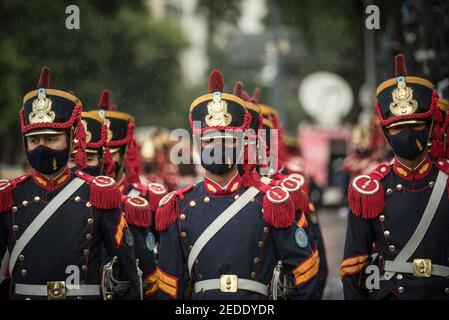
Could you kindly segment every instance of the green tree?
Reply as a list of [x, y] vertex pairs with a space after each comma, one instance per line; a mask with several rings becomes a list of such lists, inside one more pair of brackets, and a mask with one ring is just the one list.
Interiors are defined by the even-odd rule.
[[0, 136], [5, 142], [1, 160], [12, 162], [20, 152], [18, 121], [17, 113], [22, 103], [21, 99], [28, 91], [36, 89], [37, 80], [41, 66], [48, 65], [52, 70], [51, 87], [74, 92], [82, 100], [85, 111], [96, 107], [99, 95], [103, 88], [111, 88], [113, 101], [117, 104], [119, 109], [137, 115], [138, 125], [155, 124], [160, 114], [171, 109], [176, 102], [174, 89], [178, 84], [180, 77], [178, 58], [180, 51], [188, 45], [179, 27], [173, 22], [153, 19], [149, 13], [144, 1], [105, 0], [96, 2], [81, 0], [76, 3], [80, 10], [80, 30], [66, 30], [65, 23], [67, 16], [65, 9], [71, 2], [59, 0], [49, 2], [44, 0], [28, 1], [11, 1], [0, 1], [0, 16], [2, 27], [0, 31], [2, 53], [0, 57], [0, 90], [2, 97], [0, 104], [2, 115], [0, 119]]

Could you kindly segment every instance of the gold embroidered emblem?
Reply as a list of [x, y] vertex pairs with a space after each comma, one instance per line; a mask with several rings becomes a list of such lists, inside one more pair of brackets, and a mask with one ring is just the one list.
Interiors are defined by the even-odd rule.
[[86, 135], [86, 143], [89, 143], [91, 141], [92, 137], [92, 133], [88, 130], [88, 126], [87, 121], [83, 120], [81, 120], [82, 123], [84, 127]]
[[389, 107], [391, 112], [396, 116], [409, 115], [415, 113], [418, 107], [417, 101], [413, 99], [413, 89], [406, 86], [406, 83], [404, 77], [399, 77], [396, 89], [392, 91], [393, 102], [391, 102]]
[[422, 174], [426, 172], [429, 167], [429, 163], [426, 163], [419, 171], [420, 174]]
[[47, 182], [45, 180], [38, 176], [36, 176], [36, 180], [42, 185], [46, 186], [47, 184]]
[[408, 174], [403, 168], [399, 167], [397, 169], [398, 173], [399, 173], [404, 176], [408, 176]]
[[29, 120], [30, 124], [39, 123], [52, 123], [55, 118], [55, 112], [51, 110], [52, 105], [52, 101], [46, 97], [45, 89], [41, 88], [38, 91], [38, 98], [33, 101], [32, 106], [32, 111], [29, 115]]
[[227, 112], [227, 103], [221, 99], [221, 93], [216, 91], [213, 95], [213, 100], [207, 104], [208, 114], [205, 118], [206, 124], [211, 127], [214, 126], [227, 126], [231, 123], [232, 119], [231, 114]]

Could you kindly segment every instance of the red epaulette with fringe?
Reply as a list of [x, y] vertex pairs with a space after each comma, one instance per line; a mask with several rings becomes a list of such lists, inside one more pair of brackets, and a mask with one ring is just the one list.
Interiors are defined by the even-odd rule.
[[76, 176], [84, 180], [89, 184], [90, 188], [90, 197], [89, 201], [93, 207], [100, 209], [111, 209], [118, 208], [121, 203], [121, 199], [122, 195], [115, 180], [110, 177], [106, 176], [91, 176], [82, 171], [78, 170], [75, 173]]
[[184, 200], [184, 194], [193, 189], [193, 185], [184, 188], [176, 191], [173, 191], [165, 195], [160, 201], [158, 207], [156, 211], [156, 231], [162, 231], [166, 229], [173, 223], [177, 220], [178, 215], [179, 211], [178, 200], [178, 196], [180, 200]]
[[306, 214], [310, 213], [309, 206], [309, 200], [308, 195], [306, 191], [305, 184], [306, 184], [305, 179], [301, 174], [296, 173], [292, 174], [285, 178], [280, 182], [280, 186], [284, 187], [290, 194], [293, 202], [294, 208], [296, 212], [300, 210]]
[[129, 196], [123, 195], [122, 198], [124, 215], [127, 222], [132, 225], [140, 227], [147, 227], [151, 226], [152, 220], [152, 212], [149, 203], [145, 198], [137, 196]]
[[162, 198], [168, 194], [168, 190], [164, 185], [157, 183], [149, 183], [148, 186], [149, 197], [151, 210], [155, 213], [157, 209]]
[[9, 180], [4, 179], [0, 180], [0, 213], [10, 212], [14, 204], [13, 195], [13, 191], [16, 187], [19, 184], [27, 180], [30, 176], [31, 175], [23, 175], [20, 177]]
[[140, 192], [139, 196], [144, 197], [148, 197], [151, 210], [154, 212], [157, 210], [160, 200], [168, 193], [168, 189], [163, 185], [158, 183], [149, 183], [148, 185], [144, 185], [139, 183], [134, 183], [133, 182], [132, 187]]
[[384, 189], [381, 181], [391, 170], [390, 166], [386, 163], [381, 163], [374, 171], [368, 175], [360, 175], [354, 178], [350, 183], [348, 191], [348, 197], [349, 207], [355, 216], [359, 216], [365, 219], [374, 218], [378, 216], [383, 210], [385, 205], [384, 194]]
[[288, 190], [283, 187], [279, 185], [271, 186], [272, 185], [267, 185], [261, 182], [258, 188], [264, 195], [263, 202], [263, 213], [262, 217], [264, 221], [276, 228], [287, 228], [291, 226], [294, 221], [295, 217], [295, 210], [293, 201]]
[[[442, 171], [448, 175], [449, 175], [449, 161], [448, 159], [440, 158], [435, 164], [438, 169]], [[446, 184], [446, 186], [448, 193], [448, 198], [449, 196], [449, 178]]]

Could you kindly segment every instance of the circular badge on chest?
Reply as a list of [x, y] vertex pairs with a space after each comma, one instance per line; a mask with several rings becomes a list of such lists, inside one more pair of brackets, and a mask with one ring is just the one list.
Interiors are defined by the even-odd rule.
[[297, 244], [300, 248], [305, 248], [308, 244], [308, 238], [307, 234], [304, 229], [300, 228], [298, 228], [295, 233], [295, 240]]

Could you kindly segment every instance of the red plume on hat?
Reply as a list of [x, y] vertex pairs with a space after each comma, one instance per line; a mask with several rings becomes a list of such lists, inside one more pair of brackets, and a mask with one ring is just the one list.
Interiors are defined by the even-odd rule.
[[241, 81], [237, 81], [234, 86], [233, 94], [238, 97], [241, 98], [242, 98], [243, 84]]
[[50, 77], [50, 69], [47, 67], [43, 67], [41, 70], [40, 76], [38, 81], [37, 88], [47, 88], [49, 87]]
[[395, 77], [403, 76], [407, 76], [407, 72], [404, 55], [403, 54], [399, 54], [395, 56]]
[[98, 108], [104, 110], [109, 110], [110, 108], [110, 92], [108, 89], [104, 89], [100, 97], [98, 105]]
[[215, 70], [212, 70], [209, 76], [209, 82], [208, 86], [209, 88], [209, 92], [211, 93], [219, 91], [220, 92], [224, 92], [224, 81], [223, 74], [217, 69], [213, 69]]
[[251, 98], [252, 102], [257, 104], [258, 103], [261, 101], [261, 89], [260, 87], [256, 87]]

